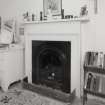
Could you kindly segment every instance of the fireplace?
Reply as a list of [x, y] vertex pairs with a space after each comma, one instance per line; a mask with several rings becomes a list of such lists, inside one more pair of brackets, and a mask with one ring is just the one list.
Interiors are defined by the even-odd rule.
[[[24, 24], [25, 28], [25, 77], [29, 78], [27, 79], [28, 83], [33, 85], [36, 86], [37, 89], [36, 90], [43, 93], [44, 92], [46, 95], [46, 90], [49, 94], [55, 94], [52, 96], [57, 96], [55, 95], [57, 92], [61, 93], [58, 97], [60, 97], [65, 95], [65, 98], [69, 93], [69, 97], [74, 90], [76, 90], [76, 96], [80, 96], [80, 21], [60, 20], [62, 21], [38, 22], [28, 22]], [[52, 91], [51, 93], [49, 92], [48, 91], [48, 90]], [[42, 87], [44, 88], [44, 91], [40, 91], [43, 90]], [[62, 95], [61, 94], [63, 93], [66, 93]], [[39, 89], [40, 86], [41, 89]], [[64, 97], [62, 97], [63, 100]]]
[[71, 44], [70, 41], [32, 41], [32, 83], [37, 84], [44, 85], [48, 87], [52, 87], [50, 88], [55, 89], [61, 90], [61, 91], [66, 93], [70, 93], [70, 72], [70, 59], [71, 53], [70, 55], [71, 46], [70, 48]]

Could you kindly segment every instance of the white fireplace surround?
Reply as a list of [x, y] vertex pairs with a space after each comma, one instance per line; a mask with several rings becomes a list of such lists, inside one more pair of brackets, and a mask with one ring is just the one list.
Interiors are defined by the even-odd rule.
[[80, 27], [81, 21], [72, 21], [68, 20], [70, 21], [66, 21], [50, 22], [28, 22], [24, 24], [25, 28], [25, 76], [28, 76], [28, 82], [31, 83], [32, 83], [32, 40], [40, 40], [57, 41], [71, 41], [71, 90], [72, 92], [75, 88], [76, 90], [76, 95], [80, 97]]

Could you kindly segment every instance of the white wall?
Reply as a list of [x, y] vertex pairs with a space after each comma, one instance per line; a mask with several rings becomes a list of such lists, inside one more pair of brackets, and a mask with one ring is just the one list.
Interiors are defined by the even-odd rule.
[[83, 46], [84, 50], [90, 50], [88, 49], [92, 50], [90, 49], [95, 50], [104, 51], [105, 53], [105, 46], [104, 48], [105, 40], [104, 42], [105, 38], [105, 31], [104, 26], [105, 28], [105, 11], [104, 13], [105, 9], [105, 1], [103, 0], [98, 0], [98, 12], [96, 15], [94, 12], [94, 0], [89, 0], [88, 5], [89, 3], [89, 10], [90, 22], [87, 24], [83, 24], [82, 27], [82, 34]]
[[[83, 58], [83, 56], [85, 51], [88, 50], [100, 50], [105, 52], [105, 46], [104, 48], [105, 40], [105, 33], [104, 29], [105, 25], [105, 12], [104, 14], [105, 8], [105, 0], [97, 0], [98, 2], [98, 14], [94, 14], [94, 0], [62, 0], [62, 8], [64, 8], [65, 12], [65, 14], [70, 14], [79, 15], [80, 11], [80, 7], [85, 4], [89, 5], [88, 6], [89, 14], [90, 18], [90, 22], [82, 25], [82, 30], [81, 41], [82, 47], [81, 52]], [[16, 17], [19, 21], [22, 20], [22, 14], [28, 11], [33, 13], [37, 14], [38, 17], [41, 10], [42, 12], [43, 10], [43, 0], [0, 0], [0, 14], [3, 18], [3, 19], [11, 17]]]
[[[22, 18], [22, 14], [28, 11], [37, 14], [37, 17], [40, 13], [40, 11], [43, 11], [43, 0], [7, 0], [9, 1], [5, 0], [0, 0], [0, 15], [4, 17], [4, 18], [13, 17], [11, 16], [15, 17], [13, 16], [20, 18], [18, 19]], [[79, 4], [79, 0], [62, 0], [62, 8], [66, 9], [65, 10], [65, 14], [69, 13], [72, 14], [78, 14], [79, 6], [81, 6], [77, 4]]]

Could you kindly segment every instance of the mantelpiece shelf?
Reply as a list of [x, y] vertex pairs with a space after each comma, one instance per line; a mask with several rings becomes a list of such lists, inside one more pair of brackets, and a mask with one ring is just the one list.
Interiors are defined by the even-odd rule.
[[34, 23], [35, 24], [48, 23], [61, 22], [89, 22], [90, 21], [89, 18], [76, 18], [72, 19], [54, 19], [50, 20], [36, 21], [25, 21], [24, 24], [33, 24]]

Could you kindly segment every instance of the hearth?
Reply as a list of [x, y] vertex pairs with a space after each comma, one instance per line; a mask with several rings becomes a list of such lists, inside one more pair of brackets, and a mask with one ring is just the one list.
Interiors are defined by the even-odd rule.
[[70, 84], [71, 80], [71, 42], [69, 41], [47, 41], [37, 40], [33, 40], [32, 43], [32, 83], [35, 84], [48, 87], [61, 91], [65, 93], [69, 93], [71, 92], [71, 88]]

